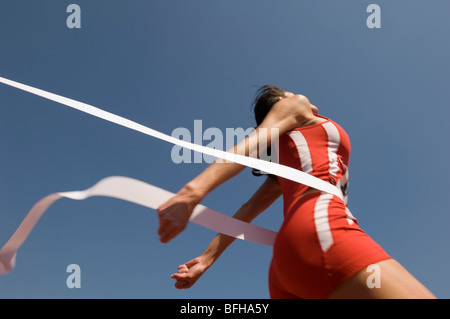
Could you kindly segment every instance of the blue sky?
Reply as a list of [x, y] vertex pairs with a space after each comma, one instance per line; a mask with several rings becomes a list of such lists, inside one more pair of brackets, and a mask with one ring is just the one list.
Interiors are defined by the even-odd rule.
[[[320, 113], [338, 122], [350, 135], [352, 146], [350, 173], [349, 208], [366, 231], [438, 297], [449, 298], [448, 204], [449, 110], [450, 3], [444, 0], [304, 1], [247, 0], [241, 1], [55, 1], [37, 1], [7, 0], [0, 3], [0, 76], [91, 104], [168, 134], [180, 126], [193, 130], [194, 120], [202, 120], [203, 127], [231, 128], [255, 126], [250, 107], [257, 85], [270, 84], [307, 96], [320, 109]], [[180, 264], [200, 255], [215, 233], [191, 223], [184, 233], [168, 244], [161, 244], [156, 234], [157, 220], [155, 211], [110, 198], [92, 198], [81, 202], [62, 199], [48, 210], [18, 252], [16, 267], [9, 275], [0, 277], [0, 298], [268, 298], [267, 275], [272, 248], [237, 240], [190, 290], [176, 290], [170, 277]], [[208, 164], [174, 164], [170, 156], [172, 145], [101, 120], [21, 91], [0, 84], [0, 245], [4, 244], [34, 204], [45, 195], [56, 192], [85, 189], [104, 177], [118, 175], [133, 177], [175, 192], [205, 168]], [[230, 216], [249, 198], [263, 180], [252, 176], [248, 168], [206, 197], [203, 204]], [[276, 230], [282, 222], [282, 203], [281, 198], [254, 222], [258, 225]], [[366, 8], [372, 2], [381, 6], [381, 29], [368, 29]], [[81, 29], [68, 29], [66, 8], [73, 2], [81, 7]], [[74, 263], [81, 267], [81, 289], [68, 289], [66, 267]]]

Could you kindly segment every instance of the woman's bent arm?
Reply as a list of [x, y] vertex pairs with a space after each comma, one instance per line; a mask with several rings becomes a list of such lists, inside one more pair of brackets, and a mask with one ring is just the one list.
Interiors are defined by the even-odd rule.
[[[173, 274], [171, 277], [176, 280], [175, 287], [181, 289], [190, 288], [208, 268], [210, 268], [213, 264], [226, 249], [236, 238], [229, 236], [220, 233], [215, 236], [201, 256], [197, 257], [178, 267], [178, 273]], [[246, 222], [250, 222], [271, 205], [281, 194], [281, 189], [276, 179], [269, 176], [266, 180], [250, 199], [237, 211], [233, 217]]]
[[[181, 232], [185, 228], [195, 206], [210, 192], [218, 186], [242, 171], [245, 166], [235, 163], [223, 162], [223, 160], [217, 160], [195, 178], [187, 184], [174, 196], [158, 208], [159, 225], [158, 232], [161, 242], [165, 243], [169, 241]], [[264, 139], [266, 147], [270, 145], [274, 139], [279, 137], [272, 135], [272, 128], [277, 128], [280, 135], [296, 127], [305, 125], [315, 117], [312, 113], [310, 103], [306, 97], [300, 95], [280, 100], [274, 105], [269, 113], [261, 124], [250, 136], [238, 144], [230, 151], [245, 156], [257, 157], [258, 143]]]

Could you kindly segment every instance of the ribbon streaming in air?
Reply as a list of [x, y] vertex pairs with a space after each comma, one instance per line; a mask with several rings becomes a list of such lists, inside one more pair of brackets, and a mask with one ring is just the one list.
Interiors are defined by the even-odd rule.
[[[122, 117], [90, 105], [26, 85], [0, 77], [0, 82], [5, 84], [62, 104], [94, 116], [173, 144], [225, 160], [250, 167], [294, 181], [343, 198], [342, 192], [336, 187], [311, 175], [287, 166], [212, 148], [183, 141]], [[13, 267], [17, 250], [24, 241], [41, 216], [51, 204], [62, 197], [80, 200], [92, 196], [107, 196], [121, 199], [155, 209], [174, 194], [143, 182], [123, 177], [111, 177], [101, 181], [91, 188], [84, 191], [52, 194], [40, 200], [32, 209], [8, 242], [3, 247], [0, 251], [0, 272], [9, 272]], [[195, 209], [190, 221], [194, 222], [221, 233], [243, 239], [267, 245], [272, 245], [275, 236], [275, 232], [252, 225], [215, 212], [204, 206], [198, 205]]]
[[304, 172], [287, 166], [220, 150], [183, 141], [122, 117], [87, 104], [42, 90], [0, 77], [0, 82], [70, 107], [94, 116], [125, 127], [179, 146], [199, 152], [228, 161], [233, 162], [250, 167], [294, 181], [311, 187], [337, 196], [343, 200], [343, 194], [338, 188], [331, 184]]
[[[26, 239], [40, 218], [44, 213], [53, 203], [61, 198], [67, 198], [75, 200], [83, 200], [93, 196], [105, 196], [120, 199], [153, 209], [156, 209], [175, 194], [157, 187], [129, 177], [113, 176], [101, 180], [93, 186], [83, 191], [64, 192], [51, 194], [45, 197], [36, 203], [11, 237], [2, 248], [0, 251], [0, 273], [4, 274], [8, 273], [14, 268], [16, 255], [17, 251]], [[240, 239], [254, 242], [271, 246], [276, 236], [276, 232], [247, 223], [217, 212], [200, 204], [195, 207], [189, 221], [218, 232]]]

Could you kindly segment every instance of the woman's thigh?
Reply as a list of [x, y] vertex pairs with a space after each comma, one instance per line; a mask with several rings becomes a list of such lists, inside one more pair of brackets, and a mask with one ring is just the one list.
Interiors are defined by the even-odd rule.
[[[333, 299], [342, 299], [346, 298], [353, 299], [418, 299], [432, 299], [436, 297], [400, 264], [393, 259], [387, 259], [374, 264], [378, 266], [371, 270], [364, 269], [346, 281], [331, 293], [328, 298]], [[374, 284], [373, 280], [379, 280], [379, 282]]]

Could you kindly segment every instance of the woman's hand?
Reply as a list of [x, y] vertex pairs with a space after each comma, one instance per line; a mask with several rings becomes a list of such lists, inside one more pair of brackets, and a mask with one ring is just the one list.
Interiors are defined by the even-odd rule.
[[176, 279], [175, 287], [179, 289], [186, 289], [192, 287], [195, 283], [203, 274], [209, 267], [204, 257], [200, 256], [191, 260], [184, 264], [178, 267], [178, 273], [171, 274], [171, 278]]
[[172, 239], [185, 229], [195, 206], [201, 201], [196, 195], [185, 187], [179, 192], [164, 203], [158, 207], [157, 211], [159, 220], [158, 234], [162, 243], [166, 243]]
[[[184, 289], [189, 288], [202, 276], [204, 272], [216, 262], [219, 257], [225, 250], [236, 238], [218, 233], [210, 243], [201, 256], [197, 257], [178, 267], [178, 273], [174, 274], [170, 277], [176, 280], [175, 287], [179, 289]], [[248, 201], [242, 205], [238, 211], [232, 217], [246, 222], [250, 222], [255, 218], [275, 201], [281, 194], [281, 188], [276, 178], [267, 177], [265, 181]]]

